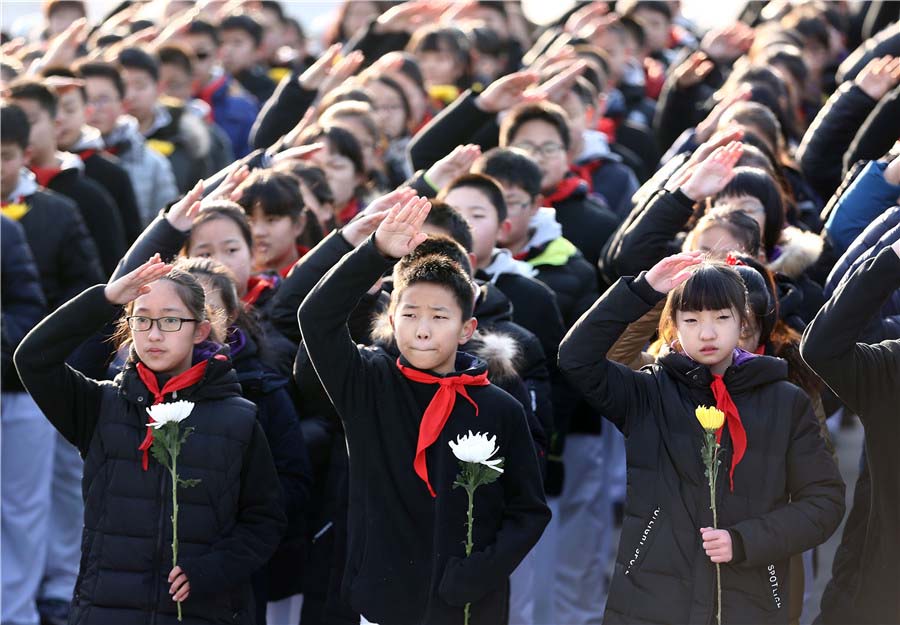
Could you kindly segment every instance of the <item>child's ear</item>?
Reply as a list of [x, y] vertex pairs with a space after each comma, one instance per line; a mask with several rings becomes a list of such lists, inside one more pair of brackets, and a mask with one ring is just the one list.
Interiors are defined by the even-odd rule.
[[196, 323], [193, 340], [194, 344], [199, 344], [206, 340], [209, 336], [211, 331], [211, 324], [207, 319]]
[[458, 340], [459, 345], [462, 345], [470, 341], [476, 330], [478, 325], [477, 319], [474, 316], [463, 323]]
[[467, 256], [468, 256], [470, 264], [474, 272], [478, 266], [477, 262], [477, 258], [473, 252], [468, 252]]
[[499, 240], [507, 236], [511, 230], [512, 226], [511, 221], [507, 218], [502, 221], [499, 226], [497, 239]]

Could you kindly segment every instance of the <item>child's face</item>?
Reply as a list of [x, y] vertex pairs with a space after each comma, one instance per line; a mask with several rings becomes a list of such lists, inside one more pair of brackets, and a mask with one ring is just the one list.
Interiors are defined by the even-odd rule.
[[502, 229], [509, 229], [505, 221], [503, 225], [498, 222], [497, 210], [486, 195], [476, 188], [468, 187], [459, 187], [446, 194], [444, 201], [466, 218], [471, 228], [473, 239], [473, 250], [478, 268], [483, 268], [490, 264], [493, 249], [495, 248]]
[[448, 51], [425, 51], [416, 54], [427, 88], [436, 85], [454, 85], [463, 73], [455, 55]]
[[150, 74], [142, 70], [126, 68], [121, 71], [125, 85], [125, 110], [141, 121], [152, 117], [159, 92], [157, 83]]
[[248, 247], [239, 227], [229, 218], [222, 217], [205, 222], [194, 227], [191, 233], [191, 240], [187, 255], [213, 258], [230, 269], [235, 276], [237, 289], [240, 296], [245, 295], [252, 268], [252, 260], [250, 248]]
[[21, 107], [28, 119], [30, 124], [29, 147], [34, 157], [39, 160], [51, 156], [55, 152], [57, 147], [55, 122], [48, 112], [36, 100], [17, 99], [13, 102]]
[[712, 252], [725, 252], [738, 251], [744, 253], [750, 253], [750, 250], [746, 250], [742, 242], [736, 239], [729, 231], [724, 228], [714, 226], [706, 229], [694, 238], [692, 250], [699, 250], [707, 253]]
[[[131, 330], [131, 334], [135, 349], [140, 360], [154, 372], [174, 375], [186, 371], [191, 365], [193, 347], [207, 338], [210, 331], [209, 321], [182, 322], [181, 328], [174, 332], [164, 332], [159, 329], [158, 322], [152, 322], [150, 330], [141, 332]], [[163, 279], [151, 284], [151, 291], [135, 300], [131, 316], [143, 316], [151, 318], [176, 317], [184, 319], [193, 319], [194, 317], [182, 301], [175, 286], [168, 280]]]
[[709, 367], [716, 373], [721, 374], [731, 363], [733, 351], [739, 345], [742, 327], [740, 316], [736, 310], [732, 308], [723, 310], [687, 311], [675, 311], [675, 322], [678, 338], [685, 353], [694, 360]]
[[529, 154], [539, 166], [542, 174], [541, 187], [543, 192], [552, 193], [565, 176], [568, 169], [568, 157], [564, 143], [555, 126], [542, 120], [531, 120], [520, 126], [515, 135], [510, 138], [511, 147], [523, 150]]
[[539, 197], [533, 199], [525, 190], [517, 186], [504, 185], [504, 196], [506, 200], [508, 229], [501, 231], [498, 241], [502, 246], [519, 248], [527, 243], [529, 238], [531, 220], [540, 207]]
[[5, 202], [9, 196], [15, 189], [18, 183], [19, 176], [21, 169], [25, 166], [26, 156], [26, 152], [18, 144], [10, 142], [4, 142], [0, 144], [0, 200]]
[[194, 74], [194, 79], [198, 81], [201, 85], [205, 85], [209, 80], [217, 59], [218, 53], [217, 47], [215, 41], [210, 37], [204, 34], [189, 34], [187, 37], [187, 43], [190, 49], [194, 51], [195, 58], [193, 66]]
[[330, 143], [326, 140], [326, 149], [320, 150], [311, 156], [313, 163], [324, 171], [330, 188], [334, 196], [334, 205], [340, 209], [347, 205], [353, 197], [356, 187], [362, 182], [361, 176], [357, 174], [351, 159], [331, 150]]
[[641, 8], [639, 4], [638, 7], [634, 12], [634, 18], [641, 24], [644, 29], [645, 35], [645, 46], [648, 52], [657, 52], [667, 49], [669, 44], [669, 38], [670, 22], [663, 14], [653, 10]]
[[373, 108], [382, 131], [391, 140], [408, 134], [405, 110], [401, 96], [391, 88], [378, 81], [372, 81], [365, 86], [371, 93], [374, 99]]
[[84, 80], [89, 105], [86, 112], [87, 122], [100, 130], [101, 134], [108, 135], [115, 127], [117, 119], [123, 112], [123, 101], [111, 80], [99, 77], [89, 77]]
[[59, 96], [56, 121], [57, 143], [61, 149], [66, 150], [75, 144], [80, 136], [82, 128], [86, 122], [86, 115], [85, 104], [78, 89], [71, 88], [66, 90]]
[[220, 51], [222, 63], [227, 72], [234, 75], [253, 66], [256, 60], [257, 49], [254, 39], [245, 31], [237, 29], [221, 31], [221, 44]]
[[305, 223], [306, 216], [302, 215], [296, 220], [286, 215], [274, 215], [266, 214], [261, 207], [256, 206], [249, 216], [253, 235], [254, 247], [254, 261], [257, 269], [262, 270], [268, 269], [278, 271], [282, 269], [296, 257], [296, 238], [301, 234]]
[[420, 282], [407, 287], [399, 295], [391, 320], [395, 338], [400, 352], [411, 364], [417, 368], [443, 374], [452, 372], [455, 367], [455, 359], [458, 347], [469, 340], [478, 324], [473, 317], [463, 322], [463, 314], [459, 304], [450, 289], [439, 284]]
[[179, 66], [172, 64], [160, 64], [160, 89], [163, 94], [180, 100], [187, 103], [192, 98], [192, 76], [186, 72]]

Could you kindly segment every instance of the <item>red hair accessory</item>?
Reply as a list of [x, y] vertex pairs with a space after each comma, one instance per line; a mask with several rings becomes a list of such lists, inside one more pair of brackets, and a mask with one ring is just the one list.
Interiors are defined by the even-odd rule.
[[746, 266], [746, 264], [734, 255], [729, 253], [725, 260], [726, 264], [730, 266]]

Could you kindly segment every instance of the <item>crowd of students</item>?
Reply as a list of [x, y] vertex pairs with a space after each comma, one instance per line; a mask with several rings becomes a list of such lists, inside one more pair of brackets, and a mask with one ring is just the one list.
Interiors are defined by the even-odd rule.
[[[714, 623], [766, 623], [900, 623], [900, 420], [900, 4], [750, 1], [735, 21], [701, 32], [671, 0], [572, 3], [547, 24], [532, 23], [518, 1], [344, 1], [319, 42], [278, 1], [122, 2], [99, 20], [78, 0], [47, 0], [36, 32], [2, 33], [0, 124], [2, 219], [2, 623], [171, 623], [181, 611], [186, 623], [469, 624]], [[180, 553], [174, 562], [170, 473], [148, 450], [148, 407], [181, 399], [195, 404], [179, 463], [182, 478], [201, 482], [178, 490]], [[834, 562], [813, 566], [815, 550], [834, 534], [845, 516], [845, 489], [827, 419], [838, 414], [866, 429], [860, 475]], [[467, 499], [451, 444], [473, 431], [494, 436], [503, 474], [474, 493], [473, 552], [466, 552]], [[701, 453], [700, 405], [721, 408], [720, 479], [712, 496]], [[830, 578], [816, 615], [800, 614], [816, 575]]]

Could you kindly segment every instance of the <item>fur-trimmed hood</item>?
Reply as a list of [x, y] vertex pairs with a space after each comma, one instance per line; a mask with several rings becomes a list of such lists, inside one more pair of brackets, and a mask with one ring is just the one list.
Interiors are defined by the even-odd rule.
[[[489, 378], [492, 383], [503, 386], [504, 381], [513, 379], [519, 375], [518, 368], [521, 362], [519, 346], [513, 337], [501, 332], [493, 331], [487, 331], [479, 329], [467, 344], [460, 346], [460, 350], [466, 352], [483, 360], [487, 363]], [[371, 339], [374, 345], [393, 355], [399, 355], [388, 313], [384, 311], [375, 317], [372, 322]]]
[[793, 226], [788, 226], [782, 232], [777, 251], [777, 256], [769, 262], [768, 267], [773, 273], [779, 273], [794, 279], [798, 278], [818, 260], [823, 250], [824, 242], [820, 235], [810, 232], [803, 231]]

